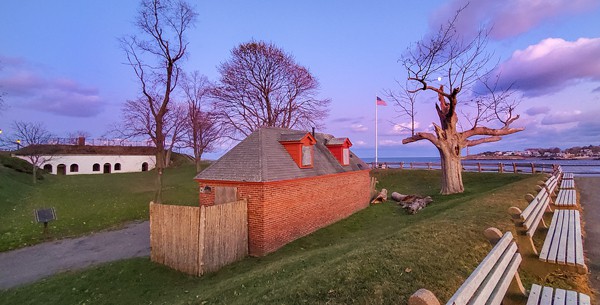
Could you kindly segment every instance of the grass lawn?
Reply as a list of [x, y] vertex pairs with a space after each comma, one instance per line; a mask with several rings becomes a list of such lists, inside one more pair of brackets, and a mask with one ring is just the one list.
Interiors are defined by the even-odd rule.
[[[104, 175], [78, 175], [64, 176], [46, 175], [34, 186], [30, 174], [15, 171], [0, 164], [0, 251], [5, 251], [42, 242], [47, 240], [82, 235], [108, 228], [117, 227], [129, 221], [148, 220], [148, 203], [154, 198], [155, 171]], [[197, 205], [197, 184], [192, 180], [195, 175], [194, 165], [182, 165], [176, 168], [170, 168], [165, 171], [164, 202], [176, 204]], [[59, 220], [49, 223], [49, 234], [45, 237], [42, 231], [42, 224], [35, 223], [33, 209], [54, 206]]]
[[[265, 257], [244, 259], [215, 273], [196, 278], [174, 271], [143, 258], [127, 260], [107, 264], [81, 272], [67, 272], [27, 286], [0, 292], [0, 304], [406, 304], [408, 297], [416, 290], [424, 287], [431, 290], [445, 303], [491, 248], [481, 233], [486, 227], [495, 226], [504, 231], [514, 228], [506, 211], [509, 206], [526, 206], [523, 195], [534, 190], [535, 183], [541, 176], [485, 173], [464, 173], [466, 191], [461, 195], [439, 196], [439, 171], [405, 171], [387, 170], [373, 173], [382, 182], [377, 186], [404, 193], [432, 195], [434, 203], [416, 215], [407, 215], [394, 204], [389, 202], [367, 208], [337, 223], [296, 241]], [[531, 283], [552, 283], [554, 287], [570, 288], [589, 293], [586, 276], [559, 274], [540, 279], [521, 273], [527, 289]]]

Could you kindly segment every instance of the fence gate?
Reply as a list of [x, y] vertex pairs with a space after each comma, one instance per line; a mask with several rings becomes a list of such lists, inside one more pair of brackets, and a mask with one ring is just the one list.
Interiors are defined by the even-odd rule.
[[201, 275], [207, 272], [213, 272], [228, 264], [241, 259], [248, 254], [247, 204], [244, 200], [210, 206], [194, 207], [169, 205], [150, 203], [150, 226], [151, 260], [189, 274]]

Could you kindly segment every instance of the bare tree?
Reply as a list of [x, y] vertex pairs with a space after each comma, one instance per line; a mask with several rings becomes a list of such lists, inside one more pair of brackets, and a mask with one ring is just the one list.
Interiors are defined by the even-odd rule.
[[37, 183], [37, 169], [45, 163], [52, 159], [53, 152], [47, 149], [41, 149], [38, 145], [47, 144], [52, 136], [41, 123], [34, 123], [18, 121], [12, 122], [12, 132], [7, 137], [2, 139], [5, 145], [9, 143], [17, 146], [17, 148], [23, 147], [23, 149], [17, 153], [26, 158], [32, 165], [33, 184]]
[[170, 109], [165, 117], [165, 145], [166, 149], [165, 166], [166, 167], [170, 166], [171, 156], [174, 148], [183, 146], [183, 141], [185, 134], [186, 128], [187, 107], [182, 103], [171, 103]]
[[136, 21], [137, 26], [145, 38], [140, 38], [134, 35], [120, 39], [121, 45], [126, 55], [129, 64], [133, 69], [138, 80], [145, 105], [153, 119], [153, 140], [156, 147], [157, 188], [154, 202], [160, 203], [162, 199], [162, 183], [163, 170], [166, 163], [164, 119], [167, 113], [171, 93], [175, 90], [180, 71], [180, 61], [185, 58], [188, 42], [185, 35], [187, 31], [195, 22], [197, 14], [187, 2], [180, 0], [142, 0]]
[[[151, 109], [147, 108], [147, 100], [143, 97], [138, 99], [126, 101], [122, 109], [122, 117], [121, 122], [115, 125], [108, 133], [121, 138], [127, 139], [150, 138], [154, 144], [158, 140], [156, 118], [152, 113]], [[180, 103], [170, 102], [165, 115], [163, 118], [163, 126], [162, 130], [163, 138], [162, 144], [165, 151], [164, 167], [168, 167], [173, 149], [180, 143], [185, 132], [186, 106]], [[155, 102], [160, 99], [154, 99]]]
[[400, 89], [398, 91], [388, 90], [386, 92], [388, 99], [392, 101], [396, 107], [400, 117], [406, 117], [409, 121], [410, 127], [408, 127], [401, 125], [404, 129], [410, 130], [411, 136], [415, 136], [416, 124], [416, 117], [417, 113], [415, 108], [419, 91], [412, 91], [408, 89], [406, 85], [402, 85], [401, 86], [399, 82]]
[[[488, 87], [492, 93], [487, 98], [487, 102], [481, 100], [479, 104], [482, 107], [474, 120], [470, 129], [460, 131], [457, 127], [458, 120], [457, 111], [459, 93], [473, 87], [475, 83], [489, 74], [490, 69], [486, 69], [489, 65], [491, 55], [485, 51], [488, 37], [488, 32], [482, 29], [472, 38], [461, 37], [454, 26], [463, 8], [457, 11], [453, 19], [440, 27], [438, 32], [433, 34], [430, 38], [423, 39], [410, 48], [401, 60], [408, 73], [408, 80], [419, 85], [416, 89], [408, 91], [413, 93], [420, 90], [435, 92], [438, 98], [435, 108], [441, 124], [433, 124], [434, 132], [417, 132], [413, 136], [403, 139], [404, 144], [425, 140], [430, 141], [439, 151], [442, 169], [442, 181], [441, 194], [460, 193], [464, 191], [462, 179], [461, 152], [463, 148], [484, 143], [499, 141], [503, 136], [521, 131], [525, 128], [511, 128], [510, 125], [520, 117], [513, 114], [514, 106], [505, 107], [501, 105], [516, 105], [508, 102], [509, 96], [508, 92], [496, 94], [495, 88]], [[495, 117], [501, 124], [499, 128], [494, 128], [482, 126], [485, 117], [490, 118], [489, 113], [492, 108], [495, 112]], [[431, 85], [431, 80], [438, 77], [443, 77], [447, 88], [443, 84], [438, 87]]]
[[316, 78], [310, 73], [308, 69], [296, 63], [293, 57], [274, 45], [258, 41], [253, 41], [239, 45], [231, 51], [231, 59], [219, 66], [220, 80], [211, 94], [217, 99], [219, 109], [225, 125], [233, 138], [237, 136], [246, 136], [259, 127], [266, 126], [289, 128], [302, 128], [307, 129], [312, 126], [321, 127], [320, 122], [327, 116], [327, 109], [330, 99], [317, 99], [319, 84]]
[[223, 132], [222, 125], [218, 120], [214, 103], [208, 101], [211, 85], [205, 76], [200, 75], [198, 71], [194, 72], [183, 78], [182, 87], [187, 99], [187, 113], [186, 122], [187, 128], [185, 134], [184, 141], [186, 147], [192, 148], [197, 172], [200, 172], [202, 156], [205, 152], [213, 151], [216, 145], [221, 141]]

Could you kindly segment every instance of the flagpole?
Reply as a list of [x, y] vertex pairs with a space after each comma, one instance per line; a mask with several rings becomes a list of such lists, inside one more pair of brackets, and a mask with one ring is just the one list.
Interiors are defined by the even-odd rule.
[[377, 96], [375, 106], [376, 110], [375, 115], [375, 167], [378, 168], [378, 111]]

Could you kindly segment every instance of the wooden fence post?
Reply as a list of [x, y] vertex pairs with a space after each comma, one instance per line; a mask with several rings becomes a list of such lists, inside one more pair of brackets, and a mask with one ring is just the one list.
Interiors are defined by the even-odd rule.
[[498, 171], [499, 173], [503, 173], [503, 169], [504, 169], [503, 163], [499, 162], [501, 163], [498, 163]]
[[535, 174], [536, 170], [535, 172], [535, 164], [533, 163], [531, 163], [531, 173], [534, 174]]
[[413, 162], [410, 162], [410, 169], [413, 169]]
[[429, 170], [431, 170], [431, 162], [429, 162], [427, 163], [428, 169]]
[[479, 161], [477, 164], [478, 168], [478, 172], [482, 173], [480, 172], [482, 172], [481, 164]]
[[516, 163], [513, 162], [512, 164], [513, 166], [513, 171], [516, 175], [517, 171], [518, 173]]
[[405, 162], [400, 162], [400, 169], [403, 169], [404, 163]]

